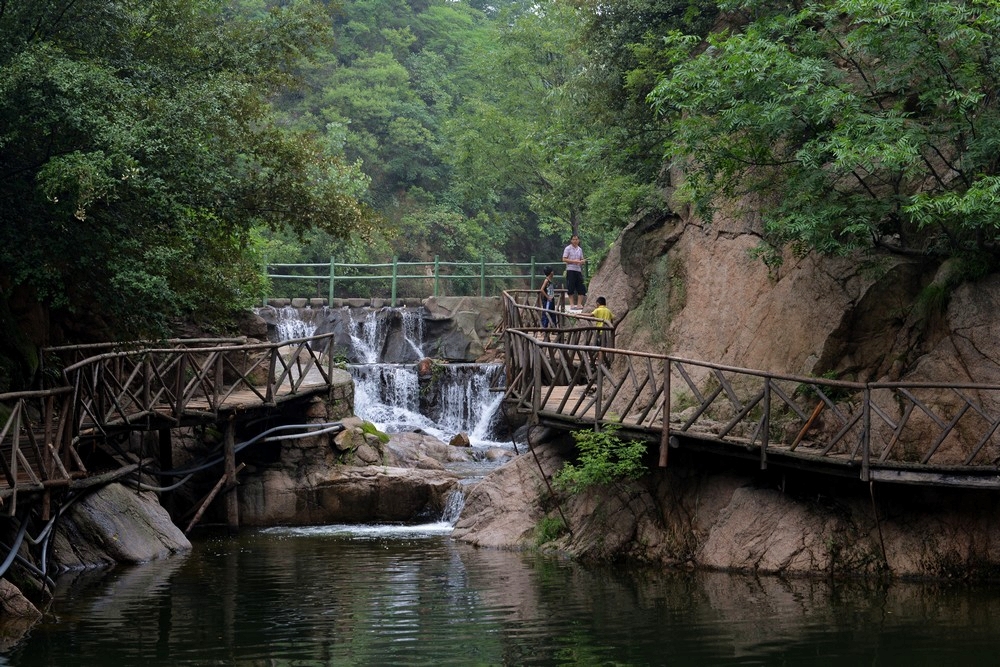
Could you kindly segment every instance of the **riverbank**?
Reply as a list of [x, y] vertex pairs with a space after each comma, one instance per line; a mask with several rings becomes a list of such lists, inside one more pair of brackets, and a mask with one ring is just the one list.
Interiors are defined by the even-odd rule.
[[589, 562], [633, 562], [685, 568], [732, 570], [760, 574], [986, 581], [1000, 578], [1000, 529], [995, 522], [1000, 500], [994, 492], [943, 488], [930, 489], [902, 485], [862, 483], [856, 480], [827, 480], [801, 475], [786, 479], [778, 469], [759, 471], [754, 463], [720, 462], [679, 451], [671, 453], [670, 468], [654, 468], [640, 480], [593, 488], [576, 495], [552, 493], [539, 472], [551, 479], [571, 454], [571, 443], [566, 435], [548, 439], [539, 431], [533, 440], [533, 451], [503, 466], [471, 489], [453, 537], [478, 546], [505, 549], [537, 549]]

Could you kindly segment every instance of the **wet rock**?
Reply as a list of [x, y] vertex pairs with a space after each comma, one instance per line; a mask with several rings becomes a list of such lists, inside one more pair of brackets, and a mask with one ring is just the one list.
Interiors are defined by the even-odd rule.
[[111, 483], [86, 496], [72, 505], [57, 525], [50, 552], [53, 564], [57, 570], [70, 570], [112, 565], [116, 563], [140, 563], [191, 550], [191, 544], [178, 527], [173, 524], [167, 512], [161, 507], [155, 494], [146, 491], [138, 492], [119, 483]]

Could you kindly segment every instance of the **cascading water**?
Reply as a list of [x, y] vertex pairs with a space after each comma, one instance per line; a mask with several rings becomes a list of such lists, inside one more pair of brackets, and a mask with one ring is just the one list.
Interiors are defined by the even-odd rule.
[[499, 409], [503, 396], [501, 392], [491, 391], [490, 384], [502, 371], [501, 365], [447, 364], [437, 366], [435, 382], [440, 385], [440, 400], [434, 416], [423, 414], [420, 408], [421, 390], [416, 367], [412, 365], [382, 364], [350, 366], [355, 382], [355, 413], [387, 432], [396, 432], [420, 430], [447, 442], [456, 433], [465, 433], [474, 447], [493, 446], [507, 447], [510, 443], [496, 442], [497, 434], [500, 427]]
[[[461, 487], [494, 466], [488, 451], [493, 448], [512, 449], [511, 441], [497, 439], [503, 425], [499, 417], [504, 393], [492, 390], [501, 378], [502, 368], [499, 364], [456, 364], [436, 363], [431, 366], [430, 376], [421, 381], [416, 363], [385, 363], [383, 357], [424, 360], [424, 317], [415, 309], [358, 309], [345, 306], [341, 310], [281, 308], [269, 314], [278, 341], [307, 337], [321, 331], [333, 331], [336, 335], [335, 345], [342, 355], [348, 347], [347, 357], [356, 363], [347, 364], [354, 380], [354, 413], [386, 433], [420, 431], [446, 442], [460, 432], [468, 436], [476, 462], [463, 469]], [[400, 530], [424, 532], [450, 531], [464, 507], [465, 495], [460, 488], [450, 495], [439, 521], [414, 527], [368, 526], [379, 535]], [[359, 532], [356, 526], [337, 527], [352, 534]]]
[[275, 325], [279, 341], [283, 341], [297, 339], [312, 336], [316, 329], [316, 323], [310, 318], [303, 318], [299, 310], [290, 306], [287, 306], [277, 309]]
[[[447, 442], [458, 433], [465, 433], [474, 447], [510, 447], [509, 441], [500, 440], [498, 434], [502, 427], [498, 416], [503, 393], [490, 390], [500, 377], [501, 367], [497, 364], [435, 364], [432, 384], [435, 394], [432, 406], [426, 399], [427, 385], [421, 386], [416, 364], [384, 363], [382, 358], [388, 348], [392, 348], [394, 358], [420, 359], [424, 357], [424, 318], [419, 310], [405, 308], [351, 308], [343, 306], [339, 319], [351, 347], [348, 357], [356, 362], [348, 365], [355, 382], [355, 413], [387, 433], [420, 430]], [[331, 314], [325, 307], [319, 310], [286, 307], [277, 309], [273, 318], [278, 341], [310, 336], [317, 331], [315, 317]], [[398, 332], [392, 335], [389, 327], [396, 317]], [[395, 343], [390, 345], [391, 334]]]

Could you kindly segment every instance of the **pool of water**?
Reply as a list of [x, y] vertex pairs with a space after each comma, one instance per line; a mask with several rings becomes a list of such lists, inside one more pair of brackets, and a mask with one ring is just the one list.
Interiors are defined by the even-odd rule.
[[885, 587], [858, 581], [832, 583], [824, 579], [786, 579], [615, 566], [588, 567], [552, 557], [475, 548], [452, 540], [448, 523], [415, 527], [343, 526], [246, 532], [236, 537], [207, 536], [197, 540], [191, 554], [156, 563], [65, 577], [43, 621], [20, 643], [0, 654], [0, 665], [642, 665], [995, 665], [1000, 654], [1000, 587], [900, 583]]

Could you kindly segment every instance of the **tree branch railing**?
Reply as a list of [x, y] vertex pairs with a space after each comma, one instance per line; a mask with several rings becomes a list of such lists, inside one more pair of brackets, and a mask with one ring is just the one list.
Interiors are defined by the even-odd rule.
[[50, 360], [75, 359], [58, 374], [54, 367], [45, 373], [47, 383], [62, 375], [61, 386], [0, 395], [0, 506], [5, 513], [14, 515], [18, 492], [48, 490], [89, 474], [76, 449], [82, 438], [97, 437], [124, 430], [161, 428], [218, 418], [220, 411], [257, 405], [270, 406], [284, 399], [332, 386], [334, 361], [328, 351], [334, 333], [276, 343], [247, 343], [245, 339], [176, 339], [144, 347], [142, 343], [121, 343], [46, 349]]
[[68, 484], [75, 473], [86, 472], [71, 448], [72, 432], [72, 389], [68, 387], [54, 389], [0, 394], [0, 410], [3, 414], [0, 429], [0, 466], [3, 476], [0, 482], [0, 497], [3, 513], [13, 517], [17, 508], [17, 490], [41, 491]]
[[64, 371], [66, 381], [73, 389], [77, 404], [78, 432], [103, 432], [152, 420], [169, 424], [180, 423], [184, 418], [213, 416], [241, 392], [251, 401], [272, 406], [278, 397], [295, 395], [318, 384], [332, 384], [333, 357], [326, 352], [334, 333], [277, 343], [227, 344], [190, 348], [184, 343], [171, 347], [124, 350], [95, 355], [68, 366]]
[[[543, 419], [595, 426], [614, 424], [660, 441], [663, 448], [673, 434], [724, 444], [759, 457], [763, 468], [773, 456], [823, 462], [826, 466], [854, 471], [863, 479], [879, 478], [906, 481], [910, 473], [945, 472], [952, 475], [993, 476], [1000, 482], [1000, 385], [967, 383], [885, 382], [862, 383], [779, 374], [672, 356], [619, 349], [597, 343], [587, 327], [549, 329], [527, 326], [506, 329], [507, 401], [519, 411]], [[510, 297], [506, 322], [519, 324], [536, 322], [534, 309]]]

